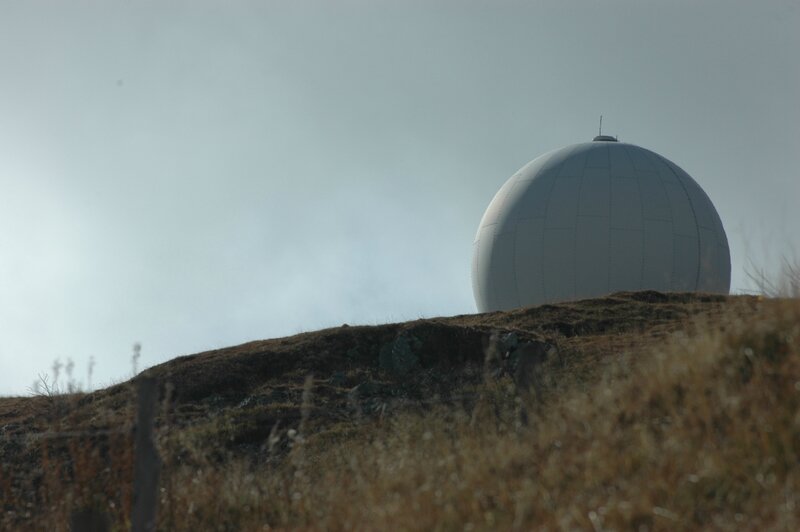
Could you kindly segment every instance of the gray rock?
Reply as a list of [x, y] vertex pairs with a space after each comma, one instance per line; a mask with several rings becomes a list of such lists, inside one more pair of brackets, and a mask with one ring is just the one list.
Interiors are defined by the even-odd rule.
[[414, 348], [419, 348], [420, 341], [403, 332], [398, 335], [392, 342], [381, 347], [379, 354], [379, 367], [384, 370], [398, 376], [403, 376], [419, 366], [419, 359], [414, 352]]
[[339, 372], [334, 372], [328, 380], [328, 382], [331, 386], [340, 387], [344, 387], [347, 383], [347, 378], [344, 372], [338, 371]]
[[503, 335], [500, 340], [502, 346], [502, 350], [505, 352], [513, 351], [518, 346], [519, 342], [518, 335], [514, 332]]

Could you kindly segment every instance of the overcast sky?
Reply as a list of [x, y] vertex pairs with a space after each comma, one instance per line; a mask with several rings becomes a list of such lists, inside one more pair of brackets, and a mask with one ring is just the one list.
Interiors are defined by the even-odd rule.
[[800, 59], [800, 11], [798, 1], [435, 2], [387, 1], [70, 1], [0, 0], [0, 394], [23, 394], [57, 359], [75, 361], [75, 378], [86, 387], [89, 358], [95, 357], [93, 387], [130, 377], [133, 342], [142, 342], [140, 369], [183, 354], [346, 323], [367, 324], [475, 312], [469, 276], [472, 241], [483, 211], [500, 185], [522, 165], [548, 150], [592, 139], [602, 112], [605, 132], [660, 153], [688, 171], [716, 204], [731, 243], [733, 292], [752, 289], [744, 272], [748, 259], [770, 269], [781, 253], [800, 253]]

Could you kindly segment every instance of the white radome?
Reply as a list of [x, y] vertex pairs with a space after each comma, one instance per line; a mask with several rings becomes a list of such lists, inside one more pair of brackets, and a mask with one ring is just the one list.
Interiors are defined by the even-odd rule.
[[684, 291], [728, 293], [730, 285], [730, 255], [725, 231], [712, 202], [692, 177], [672, 162], [652, 151], [605, 136], [598, 136], [591, 142], [568, 146], [542, 155], [521, 168], [500, 188], [483, 216], [473, 245], [472, 278], [474, 296], [479, 312], [511, 309], [547, 303], [596, 297], [619, 291], [654, 290], [665, 292]]

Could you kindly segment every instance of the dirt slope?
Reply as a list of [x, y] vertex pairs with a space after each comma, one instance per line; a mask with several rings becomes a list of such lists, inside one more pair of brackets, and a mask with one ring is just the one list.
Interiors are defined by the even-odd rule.
[[[501, 312], [419, 320], [403, 323], [372, 326], [342, 326], [283, 338], [255, 341], [232, 347], [177, 358], [144, 371], [141, 375], [158, 379], [162, 397], [170, 395], [176, 418], [182, 424], [207, 421], [209, 412], [258, 410], [259, 433], [236, 434], [235, 444], [259, 439], [279, 419], [284, 427], [298, 421], [303, 385], [308, 374], [314, 376], [314, 392], [320, 404], [314, 417], [326, 422], [348, 418], [348, 393], [358, 386], [367, 411], [385, 403], [423, 401], [436, 397], [442, 401], [468, 383], [478, 382], [491, 333], [515, 334], [519, 341], [542, 340], [557, 344], [562, 354], [561, 363], [550, 369], [551, 373], [566, 371], [591, 378], [606, 363], [625, 350], [643, 351], [671, 332], [686, 327], [692, 317], [714, 320], [730, 305], [752, 310], [757, 301], [755, 297], [642, 292], [616, 294], [605, 298]], [[0, 425], [5, 435], [52, 429], [52, 423], [57, 420], [62, 430], [102, 430], [130, 422], [131, 381], [105, 389], [64, 399], [61, 410], [45, 397], [0, 399]], [[63, 419], [63, 408], [69, 408], [69, 419]]]
[[161, 407], [158, 423], [161, 448], [173, 463], [190, 464], [196, 455], [216, 456], [222, 463], [234, 456], [254, 461], [280, 461], [288, 450], [289, 440], [283, 438], [275, 452], [266, 456], [264, 450], [271, 432], [296, 430], [302, 419], [308, 438], [324, 448], [342, 440], [359, 427], [406, 412], [423, 412], [435, 405], [456, 405], [470, 412], [478, 399], [477, 387], [491, 374], [500, 376], [512, 359], [495, 361], [492, 368], [484, 367], [488, 347], [504, 352], [518, 343], [541, 341], [556, 345], [561, 355], [546, 362], [547, 393], [556, 394], [593, 385], [623, 354], [635, 359], [677, 331], [693, 332], [718, 322], [723, 315], [756, 316], [765, 302], [758, 297], [639, 292], [620, 293], [604, 298], [503, 312], [428, 319], [374, 326], [343, 326], [284, 338], [256, 341], [228, 348], [180, 357], [148, 369], [131, 381], [86, 394], [0, 399], [0, 487], [8, 516], [20, 516], [22, 501], [42, 503], [50, 496], [47, 463], [58, 463], [63, 475], [74, 480], [77, 473], [75, 444], [92, 451], [84, 459], [99, 464], [115, 460], [123, 466], [110, 467], [87, 483], [100, 482], [126, 500], [118, 485], [128, 483], [136, 380], [152, 376], [159, 384]]

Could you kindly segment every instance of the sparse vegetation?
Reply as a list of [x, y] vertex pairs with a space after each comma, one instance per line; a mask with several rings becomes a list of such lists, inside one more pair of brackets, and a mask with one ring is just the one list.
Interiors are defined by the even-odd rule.
[[[359, 529], [612, 529], [667, 530], [694, 528], [797, 530], [800, 518], [800, 300], [710, 296], [646, 292], [517, 311], [372, 327], [345, 327], [180, 358], [142, 373], [163, 383], [157, 442], [163, 461], [158, 528], [165, 530]], [[75, 510], [94, 509], [106, 515], [118, 530], [128, 528], [131, 507], [133, 391], [130, 383], [70, 397], [68, 412], [47, 417], [46, 397], [0, 399], [0, 496], [4, 510], [0, 528], [64, 530]], [[514, 364], [509, 334], [515, 342], [544, 341], [557, 345], [561, 354], [542, 363], [537, 393], [523, 393], [510, 371], [493, 371], [492, 366]]]
[[800, 298], [800, 259], [791, 260], [787, 256], [783, 256], [780, 265], [780, 270], [777, 275], [771, 274], [756, 265], [751, 260], [750, 265], [746, 272], [747, 276], [760, 293], [769, 297]]

